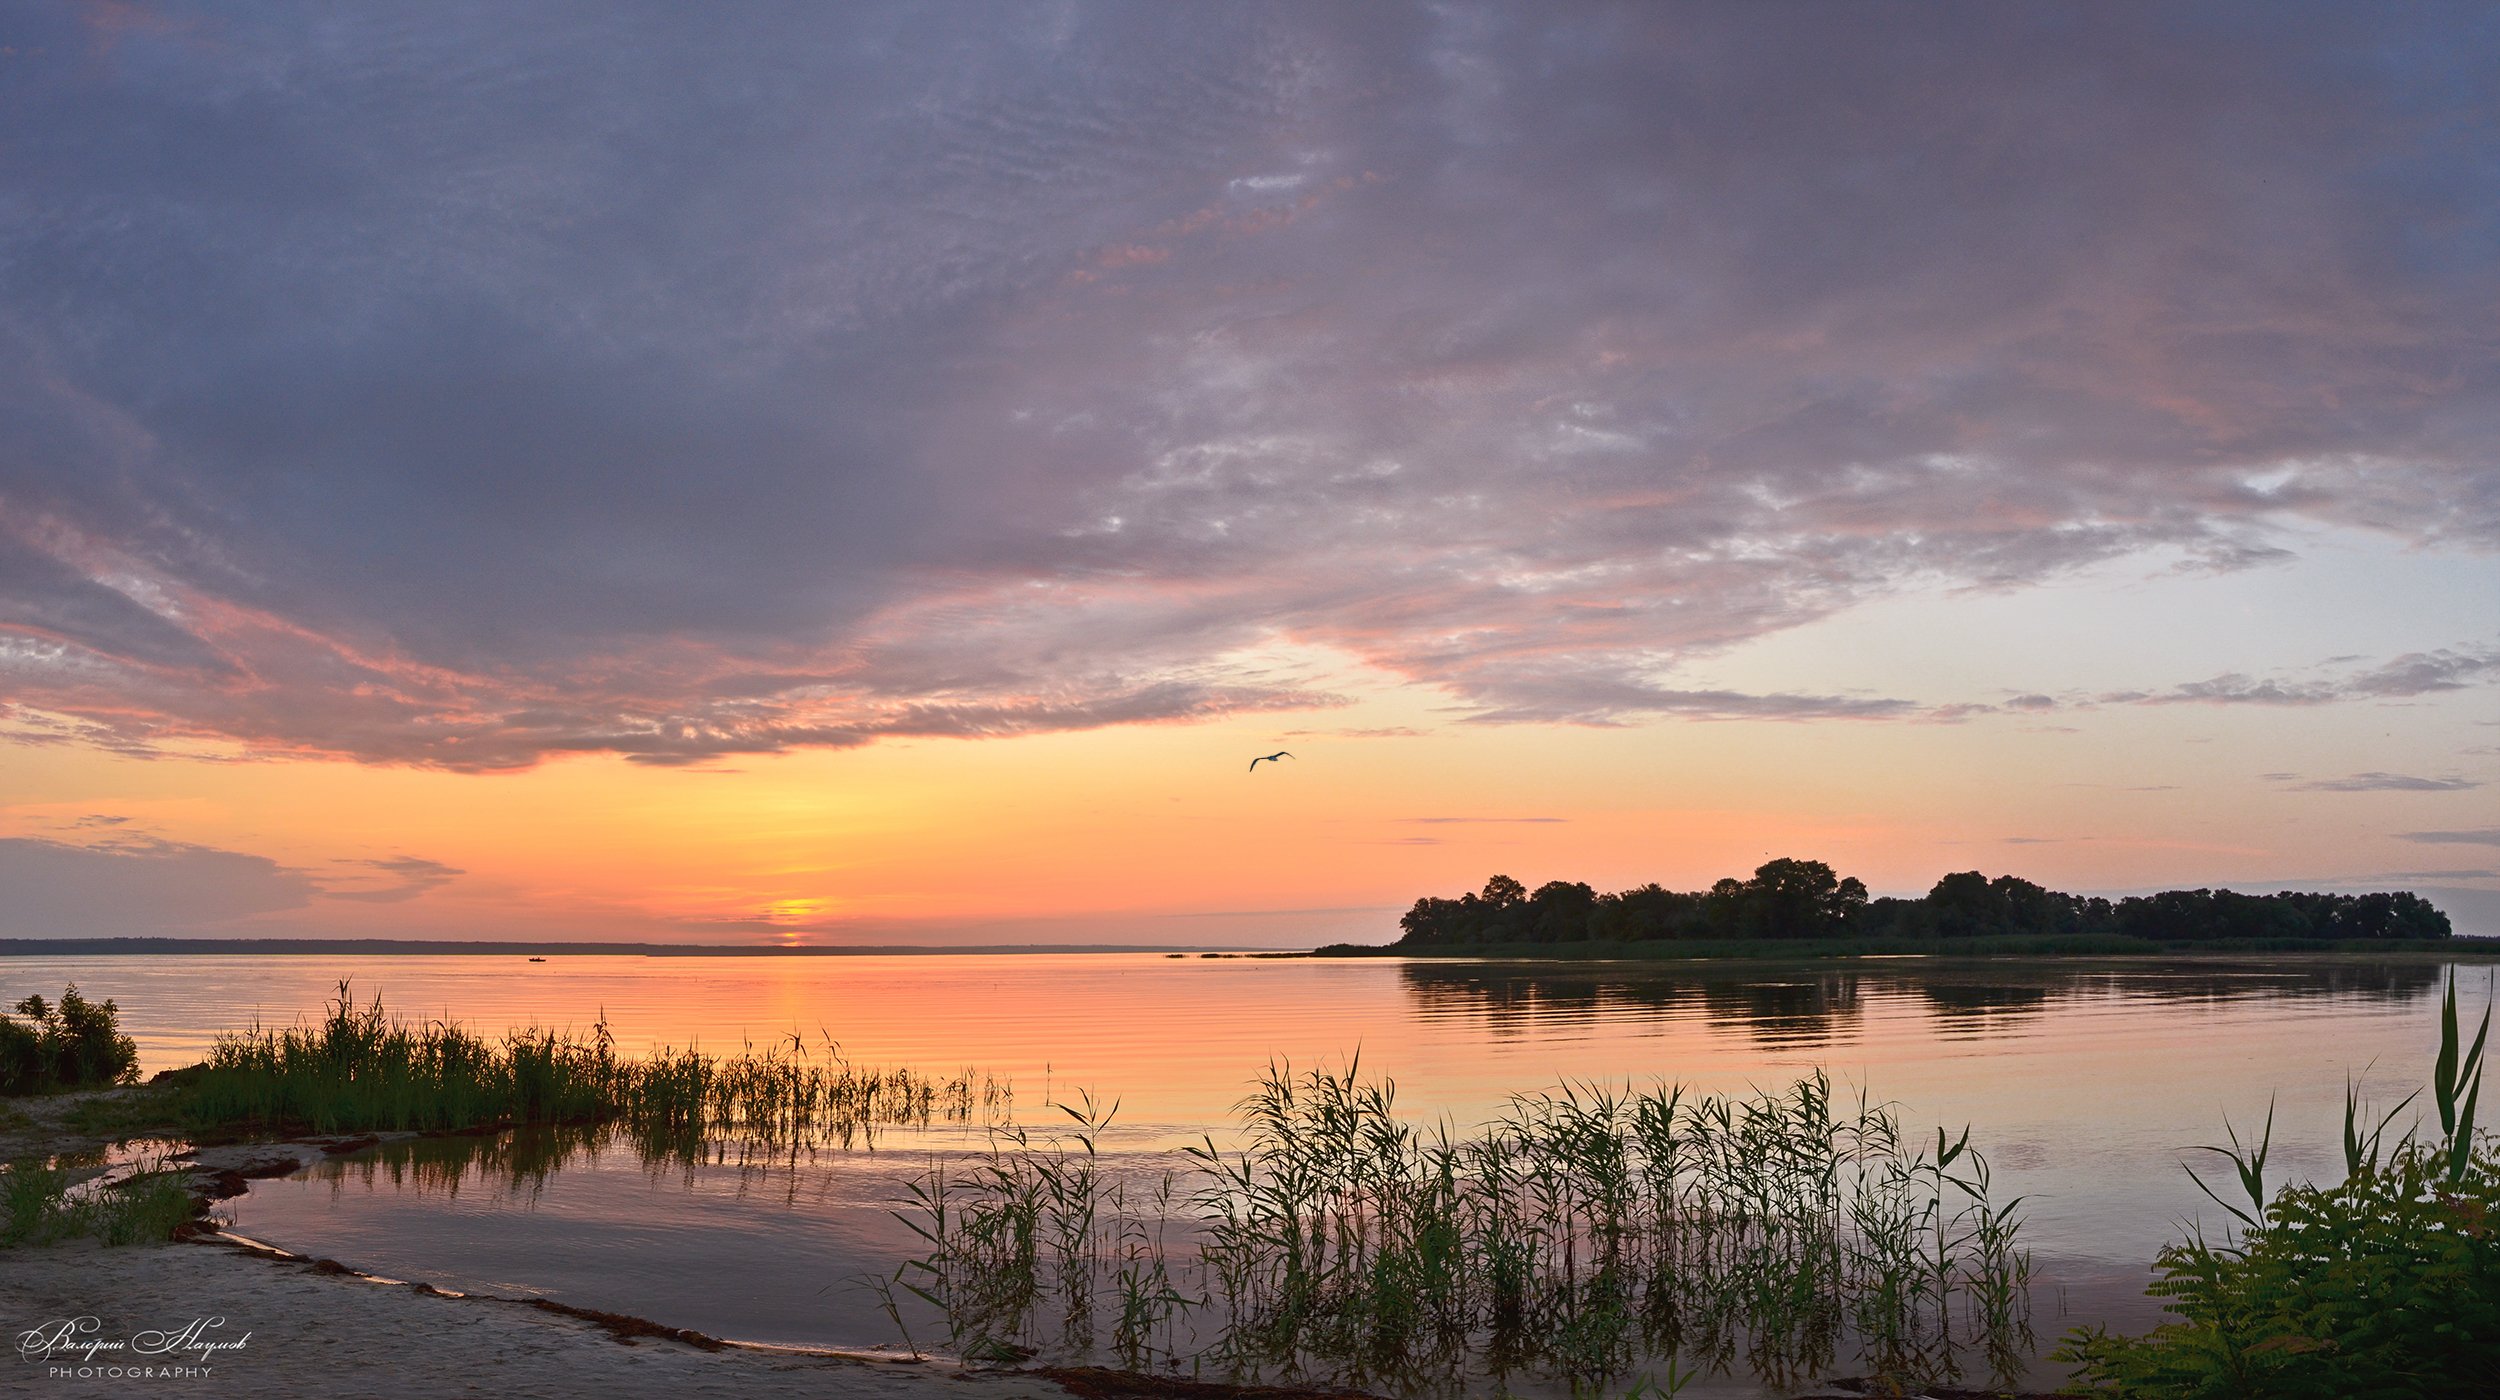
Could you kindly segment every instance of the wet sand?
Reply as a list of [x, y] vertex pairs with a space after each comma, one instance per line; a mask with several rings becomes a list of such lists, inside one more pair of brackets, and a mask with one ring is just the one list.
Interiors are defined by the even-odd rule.
[[[102, 1248], [89, 1241], [0, 1253], [0, 1320], [11, 1345], [0, 1390], [32, 1396], [124, 1395], [132, 1392], [223, 1397], [531, 1397], [828, 1397], [865, 1400], [1064, 1400], [1068, 1392], [1042, 1378], [1001, 1372], [967, 1373], [943, 1362], [893, 1362], [735, 1346], [713, 1349], [663, 1336], [622, 1336], [602, 1322], [542, 1310], [525, 1300], [445, 1295], [210, 1240], [153, 1247]], [[50, 1336], [78, 1318], [94, 1318], [92, 1338], [133, 1343], [132, 1349], [41, 1359], [24, 1355], [31, 1330]], [[206, 1353], [135, 1354], [137, 1347], [162, 1345], [151, 1333], [179, 1333], [198, 1321], [197, 1339], [244, 1345]]]

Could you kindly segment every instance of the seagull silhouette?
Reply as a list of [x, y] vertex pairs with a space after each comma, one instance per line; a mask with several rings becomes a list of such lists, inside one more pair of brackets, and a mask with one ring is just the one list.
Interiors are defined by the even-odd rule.
[[1260, 762], [1272, 762], [1276, 760], [1294, 757], [1289, 752], [1280, 751], [1273, 754], [1254, 758], [1249, 765], [1249, 771], [1255, 771], [1256, 765]]

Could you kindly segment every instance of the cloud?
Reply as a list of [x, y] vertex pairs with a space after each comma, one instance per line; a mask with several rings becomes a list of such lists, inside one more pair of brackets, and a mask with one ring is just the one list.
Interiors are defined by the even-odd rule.
[[2305, 707], [2374, 699], [2398, 699], [2461, 690], [2500, 679], [2500, 647], [2467, 646], [2399, 656], [2372, 668], [2343, 675], [2319, 674], [2339, 665], [2348, 667], [2354, 657], [2319, 663], [2307, 676], [2254, 677], [2232, 672], [2158, 692], [2111, 692], [2097, 697], [2102, 704], [2174, 704], [2247, 705]]
[[679, 918], [668, 921], [673, 925], [701, 932], [721, 933], [734, 932], [766, 932], [781, 933], [829, 931], [831, 926], [804, 925], [767, 917], [747, 918]]
[[0, 887], [9, 893], [0, 902], [0, 936], [32, 938], [141, 936], [209, 930], [245, 917], [302, 907], [316, 891], [309, 876], [260, 856], [124, 833], [95, 844], [80, 845], [34, 838], [0, 838]]
[[2421, 831], [2398, 833], [2398, 839], [2425, 844], [2467, 844], [2500, 846], [2500, 828], [2480, 828], [2482, 829]]
[[[1695, 659], [1913, 587], [2022, 588], [2108, 558], [2151, 553], [2206, 571], [2266, 566], [2281, 523], [2361, 528], [2424, 547], [2500, 545], [2488, 232], [2500, 204], [2479, 97], [2498, 39], [2439, 6], [2060, 11], [1950, 5], [1793, 24], [1757, 8], [1043, 6], [1003, 12], [862, 3], [773, 16], [597, 6], [305, 16], [284, 4], [99, 35], [76, 7], [30, 13], [15, 44], [84, 59], [27, 66], [9, 93], [11, 199], [0, 205], [0, 692], [16, 742], [503, 769], [588, 751], [677, 766], [717, 755], [1299, 711], [1337, 698], [1277, 654], [1328, 655], [1440, 693], [1475, 723], [1951, 718], [1900, 698], [1742, 693], [1692, 684]], [[2219, 676], [2138, 702], [2295, 705], [2420, 695], [2488, 682], [2500, 653], [2432, 652], [2335, 678]]]
[[448, 883], [467, 872], [444, 863], [420, 857], [400, 856], [387, 858], [342, 860], [334, 863], [358, 872], [369, 870], [377, 872], [390, 882], [379, 886], [357, 885], [346, 888], [328, 887], [321, 891], [326, 898], [373, 903], [396, 903], [410, 900]]
[[1611, 672], [1585, 664], [1577, 669], [1553, 668], [1542, 674], [1504, 674], [1490, 667], [1474, 668], [1486, 705], [1465, 717], [1469, 723], [1559, 722], [1602, 725], [1660, 716], [1700, 720], [1758, 720], [1781, 721], [1898, 719], [1921, 714], [1919, 705], [1904, 699], [1673, 689], [1650, 682], [1629, 668]]
[[[2374, 771], [2333, 779], [2319, 779], [2292, 783], [2292, 791], [2350, 792], [2391, 791], [2437, 792], [2469, 790], [2483, 786], [2481, 782], [2460, 777], [2428, 778]], [[2285, 781], [2296, 778], [2296, 774], [2266, 774], [2268, 780]]]
[[2355, 694], [2404, 697], [2459, 690], [2500, 677], [2500, 648], [2486, 647], [2406, 654], [2348, 682]]

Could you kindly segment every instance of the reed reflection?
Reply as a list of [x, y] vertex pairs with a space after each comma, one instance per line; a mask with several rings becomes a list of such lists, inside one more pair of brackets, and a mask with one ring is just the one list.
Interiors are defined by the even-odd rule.
[[[855, 1145], [803, 1144], [738, 1137], [694, 1137], [659, 1134], [614, 1122], [584, 1125], [533, 1125], [492, 1132], [394, 1140], [315, 1164], [310, 1175], [334, 1196], [353, 1188], [451, 1200], [481, 1194], [491, 1203], [530, 1209], [540, 1204], [560, 1174], [631, 1162], [653, 1190], [723, 1195], [735, 1199], [771, 1199], [793, 1207], [805, 1200], [843, 1199], [852, 1166], [864, 1169], [878, 1158], [877, 1149], [855, 1139]], [[964, 1130], [928, 1125], [886, 1129], [889, 1146], [911, 1154], [935, 1148], [959, 1150], [967, 1140]]]

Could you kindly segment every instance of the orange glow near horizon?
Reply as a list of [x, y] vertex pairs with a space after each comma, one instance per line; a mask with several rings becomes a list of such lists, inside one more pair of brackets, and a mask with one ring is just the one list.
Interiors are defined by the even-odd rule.
[[[1378, 691], [1351, 709], [984, 740], [913, 740], [660, 769], [594, 756], [487, 776], [320, 761], [148, 761], [64, 747], [21, 752], [3, 834], [54, 839], [82, 817], [109, 813], [151, 839], [260, 854], [299, 874], [315, 893], [196, 933], [615, 939], [735, 943], [1094, 942], [1266, 945], [1385, 940], [1415, 897], [1472, 890], [1493, 872], [1622, 888], [1650, 881], [1695, 889], [1783, 854], [1824, 859], [1883, 893], [1919, 893], [1948, 869], [2014, 873], [2070, 890], [2268, 881], [2349, 862], [2338, 832], [2304, 824], [2245, 770], [2335, 720], [2313, 711], [2239, 718], [2223, 742], [2184, 750], [2163, 734], [2176, 717], [2135, 712], [2100, 716], [2089, 732], [2043, 738], [2003, 719], [1965, 725], [1735, 722], [1615, 728], [1441, 724], [1406, 693]], [[379, 880], [364, 863], [416, 856], [459, 872], [406, 899], [335, 894]], [[1283, 747], [1297, 757], [1245, 773], [1245, 757]]]

